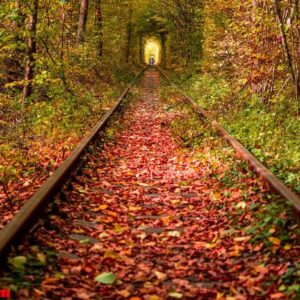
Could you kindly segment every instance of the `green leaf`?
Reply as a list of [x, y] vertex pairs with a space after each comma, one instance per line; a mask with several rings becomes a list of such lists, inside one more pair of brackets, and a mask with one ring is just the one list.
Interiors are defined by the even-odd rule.
[[84, 240], [80, 240], [79, 243], [84, 244], [89, 244], [90, 243], [90, 239], [82, 239]]
[[11, 259], [10, 260], [10, 264], [14, 266], [16, 268], [24, 268], [25, 263], [27, 262], [27, 258], [23, 256], [17, 256]]
[[295, 285], [290, 285], [292, 286], [288, 287], [288, 293], [295, 292], [296, 292], [300, 291], [300, 285], [298, 284], [293, 284]]
[[278, 290], [281, 292], [286, 290], [286, 287], [283, 283], [279, 288]]
[[117, 278], [115, 274], [111, 272], [104, 272], [102, 273], [95, 278], [96, 281], [103, 284], [109, 285], [113, 284], [116, 280]]

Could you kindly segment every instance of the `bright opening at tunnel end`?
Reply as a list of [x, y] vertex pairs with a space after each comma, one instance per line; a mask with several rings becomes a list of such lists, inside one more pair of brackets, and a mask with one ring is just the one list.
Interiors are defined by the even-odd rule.
[[153, 38], [149, 38], [145, 41], [144, 52], [144, 59], [146, 64], [149, 64], [150, 58], [153, 58], [154, 60], [154, 64], [159, 64], [161, 61], [161, 44], [159, 40], [155, 38], [151, 37]]

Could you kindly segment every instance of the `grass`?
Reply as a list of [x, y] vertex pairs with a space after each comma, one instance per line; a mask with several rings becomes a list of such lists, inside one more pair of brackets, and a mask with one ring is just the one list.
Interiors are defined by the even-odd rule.
[[236, 138], [249, 150], [267, 167], [296, 192], [300, 193], [300, 118], [295, 117], [295, 105], [294, 100], [282, 96], [274, 99], [267, 105], [260, 98], [246, 90], [234, 97], [230, 84], [224, 78], [212, 77], [206, 74], [202, 74], [192, 75], [182, 73], [173, 77], [183, 91], [197, 101], [201, 106], [210, 111], [221, 124], [226, 129]]

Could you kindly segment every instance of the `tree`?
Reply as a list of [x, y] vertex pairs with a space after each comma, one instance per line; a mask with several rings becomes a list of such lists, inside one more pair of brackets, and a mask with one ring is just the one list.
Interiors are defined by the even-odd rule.
[[81, 0], [81, 4], [79, 18], [77, 33], [77, 41], [79, 44], [83, 44], [84, 42], [84, 36], [86, 28], [88, 14], [89, 0]]
[[33, 0], [33, 4], [29, 18], [29, 27], [28, 29], [29, 35], [27, 39], [26, 57], [25, 74], [25, 84], [23, 90], [23, 95], [24, 99], [30, 96], [32, 92], [32, 81], [34, 78], [35, 60], [35, 56], [37, 48], [36, 41], [36, 36], [38, 17], [39, 0]]
[[103, 30], [102, 17], [102, 13], [101, 0], [95, 0], [95, 23], [96, 31], [95, 29], [96, 35], [96, 44], [97, 54], [99, 58], [101, 58], [103, 54]]

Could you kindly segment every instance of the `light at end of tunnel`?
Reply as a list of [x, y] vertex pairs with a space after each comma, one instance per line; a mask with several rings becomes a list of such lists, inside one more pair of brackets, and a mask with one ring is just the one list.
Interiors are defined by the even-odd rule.
[[148, 38], [145, 43], [144, 54], [145, 63], [148, 64], [152, 62], [154, 64], [159, 64], [161, 60], [161, 46], [160, 41], [154, 38]]

